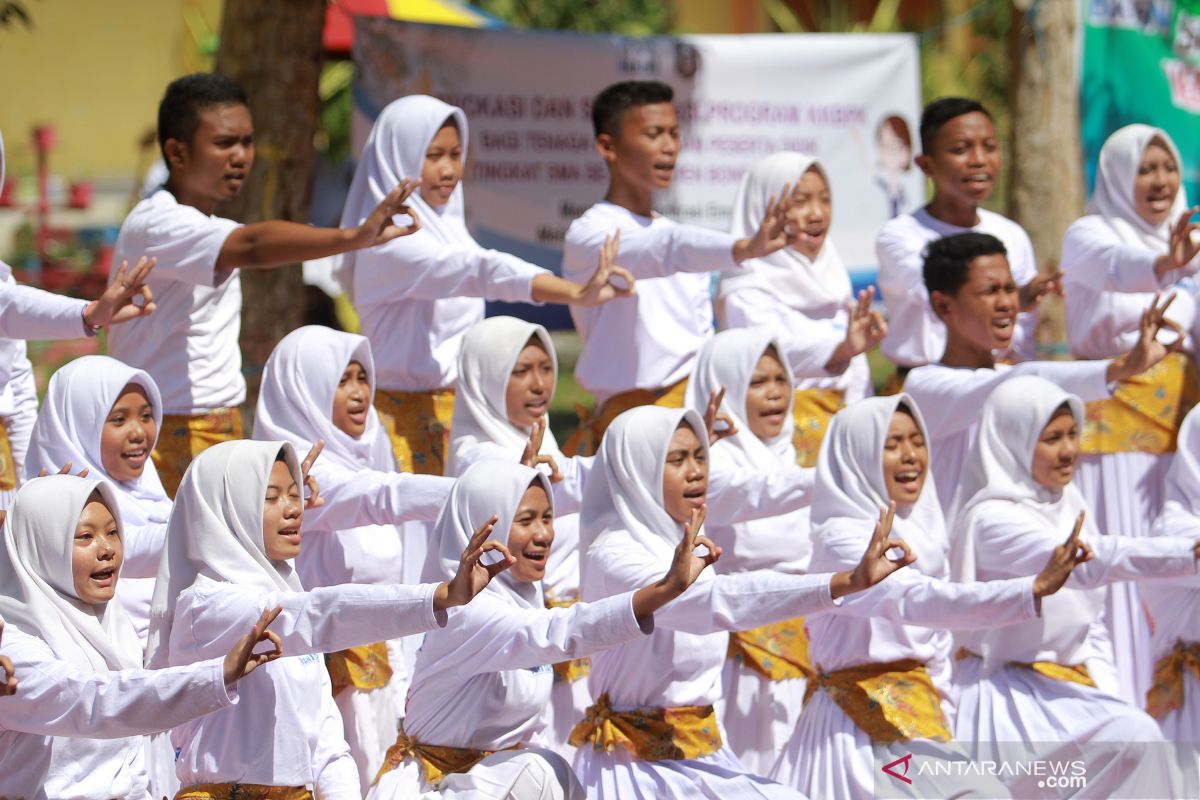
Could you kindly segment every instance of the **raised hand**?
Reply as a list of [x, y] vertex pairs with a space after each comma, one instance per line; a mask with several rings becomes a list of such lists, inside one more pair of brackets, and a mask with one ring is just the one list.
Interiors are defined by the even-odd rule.
[[[0, 697], [13, 695], [17, 692], [18, 684], [15, 673], [15, 668], [10, 659], [0, 655], [0, 675], [3, 679], [0, 683]], [[4, 623], [0, 620], [0, 640], [2, 640]]]
[[539, 464], [545, 464], [550, 467], [551, 473], [549, 477], [552, 483], [560, 482], [563, 478], [555, 460], [552, 456], [540, 454], [540, 451], [547, 426], [546, 414], [536, 419], [531, 427], [530, 436], [521, 457], [521, 463], [525, 466], [536, 469]]
[[320, 496], [318, 481], [310, 475], [311, 468], [325, 446], [324, 440], [322, 439], [314, 443], [301, 464], [302, 473], [304, 485], [307, 490], [307, 494], [305, 498], [305, 509], [315, 508], [324, 505], [324, 499]]
[[1072, 532], [1064, 543], [1055, 547], [1045, 566], [1035, 578], [1033, 589], [1035, 597], [1040, 598], [1054, 594], [1063, 586], [1076, 566], [1092, 559], [1092, 550], [1080, 539], [1086, 512], [1080, 511]]
[[[712, 392], [705, 412], [704, 419], [710, 447], [723, 439], [736, 434], [738, 430], [732, 418], [727, 414], [719, 412], [726, 390], [724, 386], [718, 391]], [[724, 423], [719, 428], [718, 423]]]
[[[56, 474], [61, 475], [71, 474], [71, 470], [73, 467], [72, 461], [66, 461]], [[74, 474], [78, 477], [86, 477], [89, 473], [89, 469], [86, 467]], [[49, 475], [48, 471], [44, 466], [39, 472], [37, 477], [45, 477]]]
[[1168, 254], [1161, 261], [1160, 275], [1187, 267], [1200, 252], [1200, 223], [1191, 223], [1191, 218], [1200, 212], [1200, 206], [1195, 206], [1184, 211], [1171, 228], [1169, 240]]
[[[123, 261], [112, 281], [101, 296], [86, 307], [83, 313], [84, 323], [94, 329], [124, 322], [153, 314], [155, 307], [152, 292], [145, 282], [156, 263], [156, 258], [141, 257], [131, 271], [127, 261]], [[133, 301], [137, 297], [143, 298], [140, 305]]]
[[[707, 506], [702, 504], [699, 508], [693, 508], [688, 522], [684, 523], [684, 535], [674, 552], [672, 562], [666, 575], [660, 581], [633, 592], [632, 607], [636, 618], [640, 621], [650, 616], [664, 605], [678, 597], [696, 581], [705, 568], [715, 563], [720, 558], [722, 550], [707, 537], [700, 534], [707, 512]], [[699, 556], [695, 551], [698, 546], [704, 546], [708, 552]]]
[[846, 367], [850, 359], [869, 350], [883, 340], [887, 333], [887, 324], [882, 314], [871, 309], [875, 296], [875, 288], [872, 286], [859, 292], [856, 301], [846, 304], [847, 326], [845, 338], [834, 350], [825, 366], [829, 372], [839, 372]]
[[[1168, 355], [1181, 349], [1184, 342], [1184, 332], [1178, 324], [1166, 318], [1165, 313], [1177, 295], [1173, 292], [1159, 305], [1160, 293], [1156, 293], [1149, 307], [1143, 312], [1140, 323], [1139, 339], [1126, 356], [1111, 363], [1107, 373], [1108, 380], [1123, 380], [1146, 371], [1161, 361]], [[1163, 329], [1169, 329], [1176, 334], [1175, 340], [1166, 345], [1157, 340], [1157, 336]]]
[[[836, 573], [831, 581], [831, 592], [834, 598], [864, 590], [880, 582], [898, 570], [915, 562], [917, 557], [903, 540], [890, 538], [895, 512], [895, 501], [882, 508], [870, 541], [860, 561], [853, 571]], [[894, 548], [900, 550], [902, 555], [894, 559], [888, 557], [888, 552]]]
[[1020, 311], [1025, 312], [1035, 310], [1039, 306], [1042, 299], [1048, 295], [1053, 294], [1061, 298], [1065, 298], [1065, 287], [1063, 281], [1063, 273], [1056, 269], [1053, 273], [1047, 273], [1039, 272], [1035, 278], [1019, 290]]
[[769, 199], [767, 209], [754, 236], [748, 239], [740, 239], [734, 245], [732, 254], [735, 261], [764, 257], [778, 251], [792, 242], [795, 238], [795, 232], [789, 229], [785, 215], [794, 206], [793, 184], [784, 184], [778, 196], [772, 195]]
[[620, 231], [616, 230], [612, 236], [607, 236], [601, 249], [598, 267], [589, 280], [580, 290], [573, 304], [584, 306], [596, 306], [618, 298], [635, 295], [635, 280], [633, 275], [626, 269], [616, 265], [620, 242]]
[[[499, 518], [494, 515], [476, 530], [463, 553], [458, 570], [452, 579], [439, 585], [435, 591], [434, 600], [435, 609], [440, 610], [466, 604], [483, 590], [494, 577], [510, 567], [515, 561], [505, 545], [489, 539]], [[491, 550], [503, 555], [503, 560], [487, 566], [481, 562], [483, 555]]]
[[[225, 685], [230, 686], [251, 673], [257, 668], [282, 656], [282, 645], [279, 636], [267, 628], [282, 611], [281, 605], [274, 608], [264, 610], [249, 633], [241, 637], [225, 657], [223, 669]], [[272, 650], [256, 653], [253, 648], [261, 642], [270, 642], [273, 646]]]
[[[355, 231], [353, 239], [357, 248], [383, 244], [397, 238], [415, 233], [421, 228], [420, 221], [414, 209], [406, 203], [412, 194], [420, 186], [421, 180], [405, 178], [399, 185], [392, 190]], [[393, 216], [406, 215], [413, 221], [408, 225], [403, 227], [394, 223]]]

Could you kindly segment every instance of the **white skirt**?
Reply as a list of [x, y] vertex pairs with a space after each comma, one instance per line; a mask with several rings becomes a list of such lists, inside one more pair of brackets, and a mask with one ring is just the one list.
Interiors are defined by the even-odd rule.
[[751, 773], [765, 776], [770, 772], [779, 752], [794, 731], [802, 709], [806, 683], [804, 679], [772, 681], [737, 659], [728, 658], [723, 668], [722, 679], [724, 704], [721, 717], [728, 747]]
[[[1075, 482], [1095, 515], [1094, 520], [1101, 533], [1128, 536], [1146, 536], [1162, 508], [1164, 480], [1174, 456], [1130, 452], [1124, 453], [1081, 455], [1078, 461]], [[1106, 591], [1105, 619], [1112, 640], [1117, 674], [1119, 697], [1141, 709], [1153, 678], [1149, 621], [1135, 583], [1122, 582], [1109, 585]]]
[[352, 756], [358, 768], [361, 786], [369, 786], [378, 773], [387, 750], [396, 740], [397, 728], [394, 709], [393, 693], [390, 685], [367, 691], [348, 686], [333, 698], [343, 718], [344, 734]]
[[585, 718], [587, 708], [592, 704], [586, 677], [568, 683], [560, 680], [556, 677], [552, 688], [550, 705], [542, 712], [546, 724], [541, 733], [541, 742], [564, 758], [569, 764], [575, 759], [576, 749], [567, 742], [574, 727]]
[[382, 776], [366, 795], [367, 800], [412, 800], [416, 798], [437, 798], [457, 800], [583, 800], [585, 795], [567, 762], [551, 751], [537, 748], [527, 748], [522, 750], [497, 752], [486, 758], [466, 773], [457, 773], [446, 776], [438, 788], [434, 789], [423, 778], [417, 761], [407, 761]]

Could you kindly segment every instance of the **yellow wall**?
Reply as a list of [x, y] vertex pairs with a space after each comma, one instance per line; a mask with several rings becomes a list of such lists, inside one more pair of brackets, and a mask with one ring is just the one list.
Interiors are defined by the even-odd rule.
[[[175, 77], [207, 66], [196, 43], [196, 35], [218, 30], [221, 0], [23, 0], [34, 26], [31, 31], [18, 24], [0, 30], [0, 130], [4, 135], [9, 170], [18, 174], [30, 174], [35, 166], [30, 131], [34, 124], [49, 123], [57, 129], [57, 144], [51, 155], [51, 171], [68, 181], [79, 179], [131, 179], [138, 165], [137, 141], [154, 126], [157, 104], [167, 83]], [[194, 22], [190, 30], [184, 18]]]

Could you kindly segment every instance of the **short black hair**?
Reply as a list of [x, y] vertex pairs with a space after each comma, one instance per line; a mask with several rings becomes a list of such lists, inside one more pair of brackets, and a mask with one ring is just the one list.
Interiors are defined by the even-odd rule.
[[166, 159], [165, 145], [169, 138], [189, 143], [198, 128], [202, 112], [212, 107], [230, 105], [241, 105], [248, 106], [247, 95], [242, 87], [228, 78], [214, 73], [196, 73], [175, 80], [169, 84], [159, 105], [158, 111], [157, 132], [160, 149]]
[[953, 119], [971, 113], [983, 113], [990, 121], [994, 118], [978, 100], [960, 97], [943, 97], [929, 103], [922, 112], [919, 134], [923, 153], [928, 154], [932, 151], [934, 139], [943, 126]]
[[950, 295], [954, 295], [967, 282], [970, 264], [977, 257], [991, 255], [1008, 255], [1005, 246], [998, 238], [990, 234], [974, 232], [965, 232], [938, 239], [929, 245], [924, 254], [923, 279], [930, 298], [935, 290]]
[[594, 100], [591, 109], [594, 132], [596, 136], [605, 133], [611, 135], [615, 134], [619, 118], [625, 111], [638, 106], [672, 102], [674, 95], [673, 89], [666, 84], [658, 81], [649, 81], [629, 80], [610, 85], [600, 92]]

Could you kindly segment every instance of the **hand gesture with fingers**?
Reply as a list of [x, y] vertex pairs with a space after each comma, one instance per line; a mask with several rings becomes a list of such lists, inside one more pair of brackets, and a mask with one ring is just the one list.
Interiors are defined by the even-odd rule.
[[1185, 210], [1171, 228], [1169, 242], [1169, 247], [1164, 272], [1182, 269], [1189, 266], [1200, 252], [1200, 223], [1191, 222], [1191, 218], [1200, 212], [1200, 205]]
[[[232, 686], [239, 680], [247, 676], [257, 668], [282, 656], [282, 646], [280, 638], [268, 628], [282, 610], [281, 605], [274, 608], [264, 610], [249, 633], [241, 637], [225, 657], [223, 671], [226, 686]], [[254, 649], [260, 642], [270, 642], [274, 649], [256, 653]]]
[[536, 469], [539, 464], [549, 465], [551, 472], [549, 477], [552, 483], [560, 482], [563, 478], [553, 457], [541, 454], [540, 451], [547, 426], [546, 414], [535, 420], [531, 428], [530, 436], [521, 457], [521, 463], [525, 466]]
[[1033, 589], [1034, 595], [1038, 599], [1056, 593], [1065, 583], [1076, 566], [1092, 559], [1092, 550], [1080, 539], [1086, 512], [1081, 511], [1070, 535], [1064, 543], [1055, 547], [1045, 566], [1035, 578]]
[[620, 231], [616, 230], [611, 236], [607, 236], [601, 249], [598, 267], [589, 280], [580, 290], [573, 304], [584, 306], [596, 306], [618, 298], [635, 295], [635, 279], [631, 272], [616, 264], [620, 243]]
[[722, 439], [736, 434], [738, 430], [732, 418], [727, 414], [719, 412], [726, 390], [724, 386], [718, 391], [712, 392], [705, 412], [704, 419], [710, 447]]
[[[405, 178], [384, 199], [371, 213], [355, 232], [354, 241], [357, 248], [380, 245], [400, 237], [416, 233], [420, 228], [420, 221], [413, 207], [407, 204], [408, 199], [420, 185], [421, 180]], [[399, 215], [405, 215], [411, 218], [411, 223], [406, 226], [397, 225], [392, 218]]]
[[314, 463], [324, 448], [324, 440], [319, 440], [313, 444], [301, 465], [303, 480], [306, 491], [305, 504], [305, 509], [315, 508], [324, 505], [324, 499], [320, 496], [318, 481], [309, 474]]
[[[94, 330], [113, 324], [118, 324], [152, 314], [155, 309], [152, 292], [145, 282], [156, 263], [156, 258], [141, 257], [131, 271], [127, 261], [123, 261], [110, 283], [101, 296], [86, 307], [83, 313], [84, 323]], [[134, 302], [140, 296], [141, 304]]]
[[[722, 550], [707, 537], [700, 534], [707, 512], [706, 504], [691, 510], [689, 520], [684, 525], [684, 535], [674, 552], [671, 564], [665, 576], [655, 583], [633, 592], [632, 605], [635, 616], [639, 621], [645, 620], [660, 608], [680, 596], [697, 580], [704, 569], [713, 564], [720, 558]], [[695, 550], [702, 545], [708, 550], [706, 554], [698, 555]]]
[[858, 292], [857, 301], [846, 304], [847, 320], [846, 336], [838, 345], [824, 367], [831, 372], [839, 372], [847, 366], [850, 359], [869, 350], [884, 339], [887, 333], [887, 324], [882, 314], [871, 309], [875, 296], [875, 289], [873, 285], [866, 290]]
[[[890, 538], [895, 512], [895, 502], [890, 502], [886, 508], [881, 508], [871, 539], [859, 563], [852, 572], [837, 573], [831, 583], [831, 590], [835, 598], [843, 595], [865, 590], [882, 581], [896, 571], [915, 562], [916, 558], [907, 544], [901, 539]], [[888, 552], [897, 548], [901, 554], [895, 558], [889, 558]]]
[[[73, 466], [72, 462], [66, 461], [56, 474], [61, 475], [66, 475], [71, 474], [71, 470]], [[81, 469], [78, 473], [75, 473], [76, 477], [86, 477], [89, 473], [89, 469], [86, 467]], [[45, 477], [49, 475], [48, 471], [44, 466], [39, 472], [37, 477]]]
[[793, 191], [794, 184], [785, 184], [778, 195], [771, 196], [759, 227], [752, 238], [739, 240], [735, 243], [732, 254], [735, 261], [764, 257], [778, 251], [792, 242], [795, 237], [795, 231], [791, 230], [786, 217], [795, 202]]
[[[17, 692], [18, 684], [15, 672], [15, 668], [10, 659], [0, 655], [0, 697], [13, 695]], [[2, 642], [4, 623], [0, 620], [0, 642]]]
[[[434, 605], [437, 611], [466, 604], [483, 590], [494, 577], [508, 568], [515, 562], [506, 546], [488, 538], [493, 532], [499, 517], [494, 515], [476, 530], [463, 553], [455, 576], [448, 582], [441, 583], [435, 592]], [[502, 561], [487, 566], [481, 562], [483, 555], [488, 552], [499, 552], [503, 557]]]
[[1042, 299], [1051, 294], [1057, 295], [1061, 298], [1065, 298], [1065, 287], [1063, 281], [1064, 274], [1057, 269], [1053, 272], [1039, 272], [1035, 278], [1019, 290], [1020, 311], [1025, 312], [1032, 311], [1038, 308]]
[[[1166, 318], [1165, 313], [1177, 295], [1173, 291], [1159, 304], [1160, 294], [1156, 293], [1151, 305], [1143, 312], [1140, 323], [1139, 339], [1118, 366], [1117, 377], [1113, 377], [1111, 368], [1109, 374], [1109, 379], [1122, 380], [1144, 372], [1159, 363], [1168, 355], [1181, 349], [1184, 342], [1184, 331], [1177, 323]], [[1158, 334], [1165, 329], [1173, 331], [1176, 337], [1174, 341], [1164, 344], [1158, 340]]]

